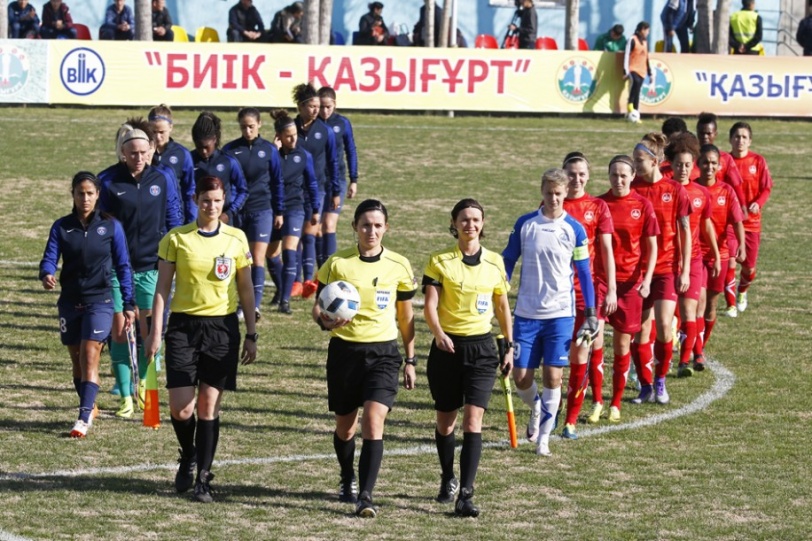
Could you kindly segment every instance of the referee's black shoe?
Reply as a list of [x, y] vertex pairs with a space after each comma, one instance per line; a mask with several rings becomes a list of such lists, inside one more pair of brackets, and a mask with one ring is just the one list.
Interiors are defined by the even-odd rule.
[[279, 312], [287, 315], [291, 315], [292, 314], [292, 310], [288, 301], [280, 301], [278, 310]]
[[456, 503], [454, 512], [457, 516], [474, 518], [478, 516], [480, 512], [479, 508], [475, 506], [472, 500], [473, 493], [473, 489], [461, 488], [459, 496]]
[[191, 489], [194, 485], [196, 466], [196, 454], [193, 449], [191, 456], [185, 456], [180, 448], [179, 450], [180, 456], [178, 460], [178, 468], [175, 479], [175, 488], [178, 493], [184, 493]]
[[356, 516], [364, 518], [375, 518], [377, 515], [377, 511], [372, 502], [370, 494], [366, 491], [363, 491], [359, 497], [356, 506]]
[[440, 490], [435, 500], [440, 503], [452, 503], [459, 490], [459, 481], [454, 477], [447, 480], [443, 479], [441, 482]]
[[339, 487], [339, 493], [338, 497], [340, 502], [345, 503], [357, 503], [358, 497], [358, 492], [356, 480], [354, 476], [341, 479]]
[[194, 489], [194, 499], [199, 502], [204, 503], [213, 503], [212, 490], [210, 483], [214, 479], [214, 475], [211, 472], [203, 470], [199, 472], [197, 480]]

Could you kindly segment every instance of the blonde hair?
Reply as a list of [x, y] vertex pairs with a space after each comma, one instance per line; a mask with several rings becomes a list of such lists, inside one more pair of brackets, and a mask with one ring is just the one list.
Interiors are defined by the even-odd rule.
[[567, 174], [562, 168], [550, 168], [543, 173], [542, 176], [541, 188], [543, 191], [546, 185], [551, 184], [558, 186], [566, 186], [569, 181]]
[[658, 163], [663, 161], [664, 157], [664, 150], [668, 142], [668, 138], [661, 132], [650, 132], [643, 137], [638, 145], [645, 147]]

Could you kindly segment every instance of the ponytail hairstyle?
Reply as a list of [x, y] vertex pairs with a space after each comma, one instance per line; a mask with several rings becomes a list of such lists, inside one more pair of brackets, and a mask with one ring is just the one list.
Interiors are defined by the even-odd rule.
[[[86, 171], [80, 171], [73, 176], [71, 183], [71, 195], [78, 185], [86, 181], [92, 182], [98, 194], [101, 189], [101, 181], [92, 172]], [[72, 210], [74, 213], [76, 210], [75, 203], [74, 202]], [[96, 203], [96, 209], [98, 206], [98, 199]], [[109, 217], [106, 214], [105, 217]]]
[[630, 169], [633, 176], [635, 173], [635, 167], [633, 159], [627, 155], [616, 155], [610, 160], [608, 168], [610, 171], [612, 166], [617, 163], [621, 163], [627, 165]]
[[[449, 231], [454, 238], [458, 238], [458, 232], [454, 224], [460, 212], [466, 209], [471, 208], [477, 209], [481, 212], [483, 221], [485, 217], [485, 213], [483, 208], [477, 200], [470, 198], [466, 198], [459, 201], [453, 208], [451, 212], [451, 224], [449, 227]], [[484, 224], [480, 231], [479, 238], [485, 238], [484, 228]]]
[[307, 83], [302, 83], [294, 87], [292, 94], [294, 104], [297, 106], [314, 98], [318, 98], [319, 96], [311, 81]]
[[199, 114], [192, 128], [192, 137], [196, 146], [206, 140], [215, 139], [215, 148], [219, 150], [221, 139], [221, 120], [217, 115], [209, 111], [204, 111]]
[[171, 109], [168, 105], [164, 104], [160, 104], [149, 111], [148, 115], [148, 119], [150, 122], [165, 121], [172, 126], [173, 123], [173, 115]]
[[222, 180], [213, 176], [203, 176], [195, 182], [195, 196], [199, 196], [200, 194], [208, 191], [221, 190], [224, 192], [224, 186]]
[[335, 101], [336, 99], [336, 93], [333, 88], [328, 86], [324, 86], [319, 89], [317, 93], [319, 98], [326, 98], [331, 99]]
[[237, 117], [238, 122], [242, 120], [246, 117], [252, 117], [259, 121], [261, 120], [261, 115], [258, 109], [254, 107], [246, 107], [239, 110]]
[[274, 122], [274, 129], [277, 134], [281, 134], [285, 129], [291, 125], [295, 125], [294, 119], [290, 117], [289, 113], [283, 109], [278, 109], [270, 112], [270, 115]]
[[658, 164], [663, 161], [664, 156], [663, 152], [668, 141], [668, 140], [664, 134], [660, 132], [650, 132], [643, 137], [639, 143], [635, 146], [635, 150], [641, 149], [654, 158], [655, 162]]
[[375, 199], [368, 199], [361, 202], [355, 209], [353, 221], [353, 226], [355, 226], [362, 215], [367, 212], [372, 211], [381, 211], [385, 217], [385, 223], [388, 223], [388, 213], [386, 208], [383, 203]]
[[562, 163], [562, 169], [565, 169], [567, 165], [571, 163], [582, 162], [586, 164], [588, 169], [590, 169], [590, 164], [586, 157], [582, 152], [578, 151], [574, 151], [567, 154], [564, 159]]

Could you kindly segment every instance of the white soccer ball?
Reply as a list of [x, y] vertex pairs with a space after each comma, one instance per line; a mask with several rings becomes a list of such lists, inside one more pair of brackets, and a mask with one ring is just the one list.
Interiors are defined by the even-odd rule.
[[319, 306], [322, 312], [331, 320], [340, 319], [351, 320], [357, 313], [361, 306], [361, 301], [359, 293], [355, 287], [350, 283], [345, 281], [336, 281], [328, 284], [321, 292], [318, 299]]
[[633, 110], [628, 113], [627, 118], [628, 122], [636, 123], [640, 122], [640, 114], [638, 110]]

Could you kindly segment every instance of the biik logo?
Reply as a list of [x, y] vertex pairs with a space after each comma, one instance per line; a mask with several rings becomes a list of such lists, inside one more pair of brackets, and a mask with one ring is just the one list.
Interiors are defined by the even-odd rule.
[[89, 48], [82, 47], [71, 50], [64, 58], [60, 67], [60, 75], [63, 86], [70, 92], [76, 95], [83, 96], [90, 95], [99, 89], [104, 81], [105, 73], [105, 65], [100, 55]]

